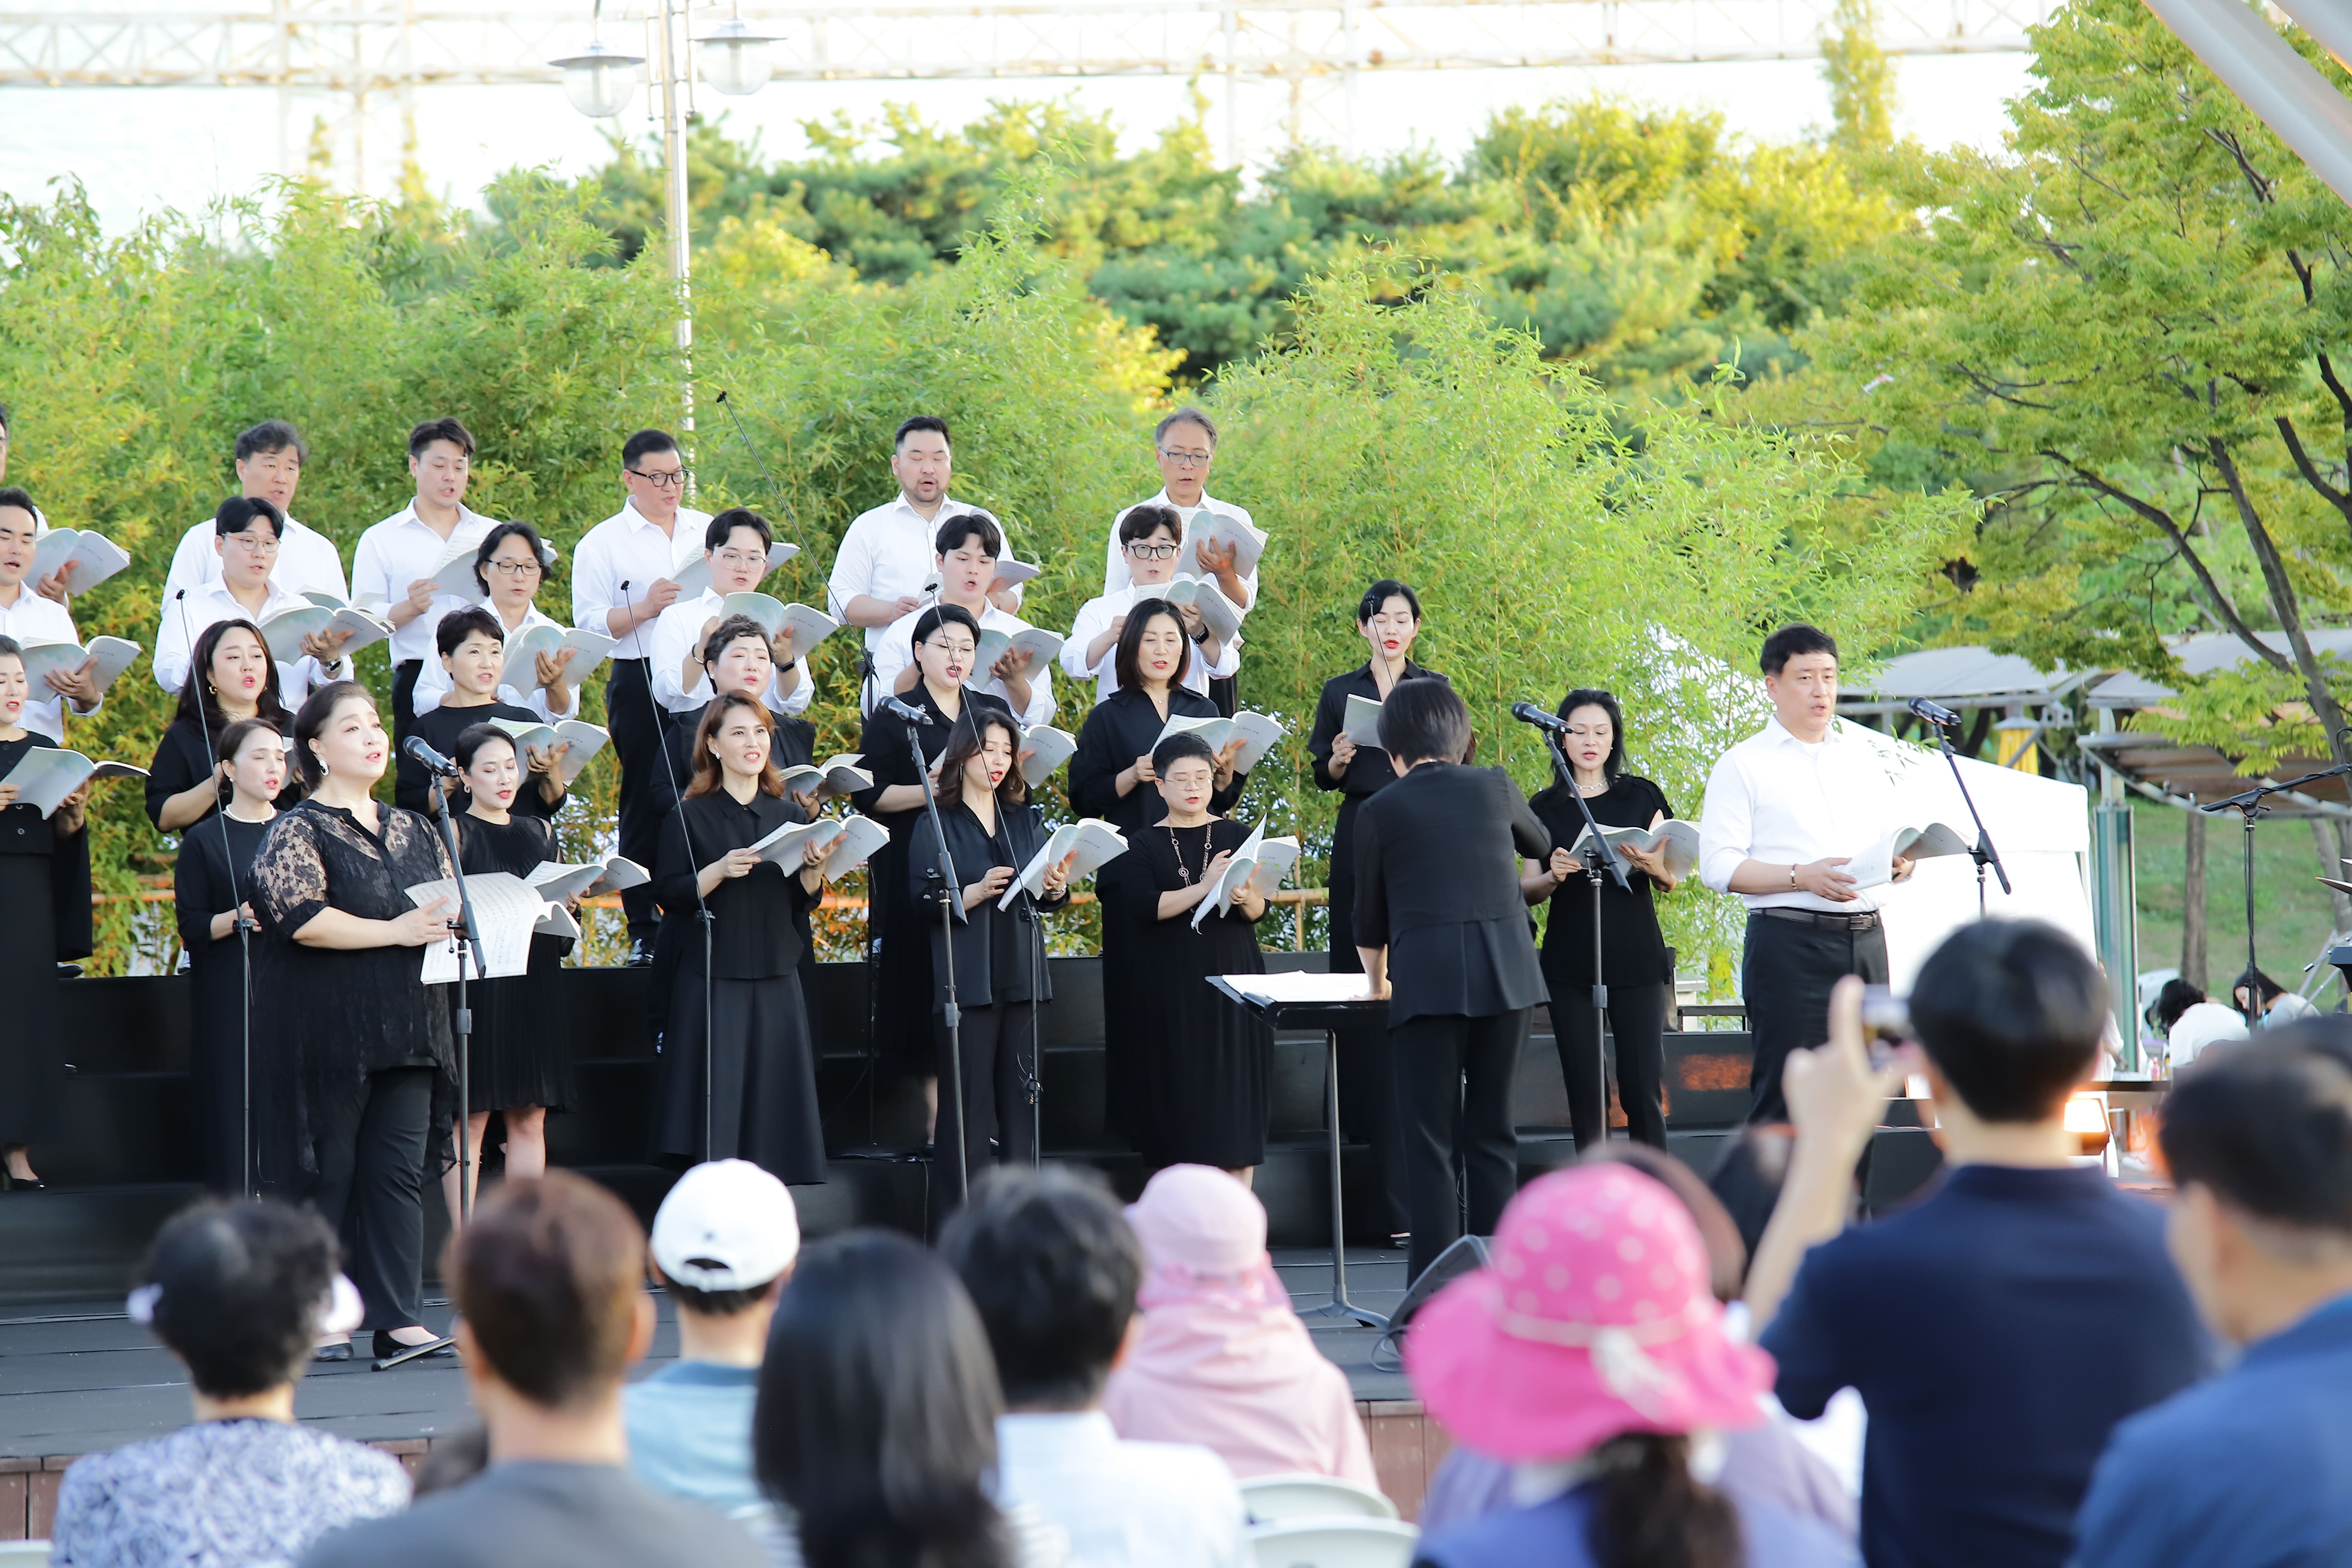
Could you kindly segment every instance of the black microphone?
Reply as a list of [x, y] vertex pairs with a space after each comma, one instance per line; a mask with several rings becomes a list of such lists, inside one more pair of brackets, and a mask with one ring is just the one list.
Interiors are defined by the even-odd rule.
[[460, 770], [454, 762], [434, 749], [420, 736], [412, 735], [403, 742], [401, 747], [403, 753], [430, 773], [439, 776], [452, 778], [460, 776]]
[[929, 725], [935, 722], [933, 716], [925, 710], [908, 703], [895, 695], [884, 695], [878, 702], [880, 707], [911, 723]]
[[1907, 710], [1915, 716], [1926, 721], [1941, 727], [1957, 728], [1962, 723], [1962, 716], [1956, 711], [1923, 697], [1911, 700], [1906, 705]]
[[1566, 721], [1547, 710], [1530, 702], [1520, 701], [1513, 704], [1509, 710], [1514, 718], [1556, 734], [1565, 734], [1568, 729]]

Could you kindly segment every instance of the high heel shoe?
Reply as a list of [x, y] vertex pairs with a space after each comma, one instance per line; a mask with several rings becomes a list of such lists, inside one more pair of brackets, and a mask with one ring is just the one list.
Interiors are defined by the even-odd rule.
[[341, 1363], [352, 1360], [353, 1347], [347, 1339], [337, 1342], [313, 1346], [312, 1360], [323, 1363]]
[[12, 1191], [37, 1191], [46, 1190], [48, 1184], [45, 1180], [37, 1177], [19, 1177], [0, 1169], [0, 1190]]
[[[390, 1331], [374, 1331], [373, 1336], [372, 1351], [374, 1360], [382, 1361], [418, 1349], [417, 1345], [407, 1344], [394, 1338]], [[440, 1344], [420, 1359], [455, 1358], [457, 1352], [453, 1342]]]

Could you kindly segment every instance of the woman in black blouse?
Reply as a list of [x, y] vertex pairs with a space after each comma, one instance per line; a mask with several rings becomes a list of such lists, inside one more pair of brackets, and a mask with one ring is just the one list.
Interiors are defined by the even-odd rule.
[[[852, 797], [856, 810], [886, 826], [891, 838], [868, 862], [868, 937], [880, 947], [875, 974], [875, 1036], [885, 1061], [894, 1071], [921, 1078], [934, 1122], [937, 1106], [935, 1052], [929, 1007], [933, 990], [930, 941], [921, 914], [906, 897], [908, 841], [925, 807], [921, 769], [935, 769], [953, 725], [968, 705], [1011, 712], [999, 699], [964, 688], [973, 673], [979, 628], [976, 618], [960, 605], [938, 605], [921, 613], [911, 630], [920, 679], [899, 700], [924, 711], [929, 722], [914, 723], [879, 705], [865, 720], [860, 747], [874, 786]], [[919, 769], [909, 736], [923, 758]]]
[[[437, 706], [415, 716], [408, 731], [445, 756], [453, 755], [458, 736], [467, 730], [495, 719], [529, 725], [546, 722], [540, 712], [505, 701], [498, 693], [504, 663], [504, 630], [494, 612], [480, 606], [470, 606], [445, 615], [435, 631], [440, 661], [453, 683]], [[524, 816], [552, 818], [567, 798], [561, 768], [569, 742], [532, 750], [523, 760], [524, 779], [512, 808]], [[395, 795], [404, 808], [425, 812], [431, 782], [419, 764], [404, 756], [395, 776]]]
[[[1605, 1091], [1592, 1004], [1593, 891], [1585, 859], [1568, 852], [1585, 831], [1583, 813], [1557, 781], [1529, 804], [1552, 837], [1549, 858], [1526, 861], [1520, 881], [1528, 903], [1550, 902], [1541, 961], [1577, 1147], [1583, 1151], [1606, 1138]], [[1600, 879], [1601, 981], [1608, 988], [1608, 1024], [1615, 1043], [1620, 1098], [1633, 1139], [1664, 1149], [1665, 1133], [1661, 1093], [1664, 1016], [1674, 977], [1653, 902], [1654, 891], [1672, 891], [1678, 877], [1665, 866], [1663, 845], [1654, 853], [1622, 846], [1633, 889], [1622, 890], [1605, 874]], [[1675, 815], [1661, 788], [1647, 779], [1624, 773], [1623, 728], [1619, 705], [1605, 689], [1570, 690], [1557, 710], [1569, 728], [1562, 740], [1578, 792], [1602, 827], [1652, 827]]]
[[284, 734], [271, 721], [257, 717], [236, 721], [220, 732], [222, 809], [184, 833], [177, 861], [173, 899], [178, 933], [188, 957], [192, 989], [191, 1065], [206, 1185], [216, 1194], [244, 1193], [248, 1168], [247, 1106], [249, 1083], [246, 1051], [252, 1017], [248, 981], [259, 979], [266, 956], [252, 910], [256, 861], [278, 812], [274, 803], [289, 770]]
[[[1170, 718], [1215, 719], [1220, 715], [1211, 700], [1181, 685], [1194, 652], [1177, 608], [1163, 599], [1142, 599], [1130, 605], [1114, 659], [1120, 689], [1089, 710], [1069, 765], [1069, 795], [1080, 816], [1103, 818], [1129, 835], [1158, 821], [1165, 813], [1150, 756]], [[1247, 777], [1234, 765], [1243, 743], [1237, 737], [1216, 760], [1213, 812], [1229, 811], [1244, 790]]]
[[[159, 831], [180, 834], [216, 808], [220, 798], [213, 761], [221, 755], [220, 737], [226, 725], [257, 716], [271, 722], [283, 733], [291, 731], [292, 715], [282, 705], [278, 668], [257, 628], [247, 619], [230, 619], [216, 623], [199, 635], [173, 718], [158, 744], [144, 787], [146, 812]], [[291, 767], [275, 803], [281, 810], [301, 797], [302, 784]]]
[[778, 830], [808, 818], [785, 795], [764, 710], [756, 698], [732, 692], [712, 701], [698, 727], [694, 777], [665, 828], [654, 878], [654, 896], [672, 919], [707, 904], [710, 913], [707, 1032], [704, 942], [696, 932], [684, 941], [664, 1041], [656, 1119], [656, 1152], [680, 1164], [732, 1157], [750, 1159], [790, 1184], [814, 1184], [827, 1179], [814, 1082], [814, 1055], [797, 974], [801, 943], [794, 915], [822, 895], [821, 871], [802, 847], [772, 860], [751, 847]]
[[[1359, 747], [1344, 733], [1349, 696], [1382, 702], [1401, 680], [1443, 676], [1415, 664], [1411, 656], [1423, 626], [1422, 608], [1414, 590], [1401, 582], [1386, 578], [1371, 584], [1360, 599], [1355, 623], [1370, 651], [1367, 662], [1324, 683], [1307, 743], [1317, 788], [1342, 794], [1333, 834], [1328, 880], [1329, 966], [1333, 973], [1354, 973], [1359, 967], [1354, 921], [1357, 818], [1366, 800], [1396, 781], [1385, 752], [1375, 747]], [[1407, 1222], [1402, 1119], [1394, 1100], [1386, 1030], [1360, 1026], [1339, 1031], [1340, 1110], [1343, 1126], [1365, 1138], [1372, 1156], [1372, 1196], [1361, 1222], [1370, 1233], [1400, 1240]]]
[[[1001, 896], [1045, 844], [1046, 835], [1016, 763], [1023, 737], [1008, 711], [973, 706], [956, 722], [942, 755], [936, 786], [940, 824], [954, 874], [953, 968], [961, 1013], [961, 1095], [942, 1098], [945, 1121], [937, 1136], [942, 1152], [954, 1149], [960, 1121], [966, 1173], [974, 1176], [988, 1164], [990, 1139], [997, 1138], [1008, 1163], [1031, 1163], [1037, 1153], [1027, 1085], [1037, 1070], [1032, 1045], [1035, 1010], [1051, 999], [1041, 913], [1064, 905], [1072, 855], [1044, 868], [1039, 896], [1003, 908]], [[943, 1020], [947, 937], [940, 919], [940, 841], [926, 813], [916, 820], [908, 855], [908, 896], [919, 910], [932, 939], [937, 1072], [948, 1074], [950, 1033]]]
[[1390, 1001], [1389, 1032], [1397, 1101], [1409, 1121], [1405, 1142], [1411, 1228], [1410, 1278], [1415, 1278], [1461, 1234], [1461, 1197], [1454, 1176], [1457, 1148], [1467, 1177], [1470, 1233], [1489, 1236], [1517, 1188], [1517, 1146], [1509, 1090], [1544, 984], [1517, 876], [1518, 857], [1547, 854], [1550, 838], [1507, 773], [1461, 764], [1473, 741], [1468, 710], [1448, 683], [1432, 679], [1399, 682], [1384, 702], [1379, 732], [1397, 783], [1367, 804], [1358, 820], [1356, 942], [1374, 993]]
[[[21, 1188], [43, 1186], [29, 1162], [29, 1145], [57, 1137], [64, 1126], [65, 1069], [58, 1048], [61, 1026], [58, 963], [89, 953], [89, 847], [83, 805], [89, 789], [86, 783], [46, 817], [31, 804], [17, 804], [18, 785], [0, 782], [0, 908], [7, 923], [7, 937], [0, 944], [0, 1155], [5, 1155], [5, 1185]], [[36, 748], [53, 748], [56, 742], [20, 723], [31, 689], [19, 644], [0, 636], [0, 780], [4, 780]]]
[[[352, 1240], [348, 1270], [362, 1293], [377, 1357], [436, 1338], [422, 1323], [423, 1196], [436, 1083], [454, 1090], [455, 1065], [449, 1006], [442, 992], [423, 983], [420, 949], [446, 939], [455, 907], [446, 897], [418, 908], [404, 889], [453, 876], [432, 825], [416, 814], [379, 804], [372, 794], [389, 764], [391, 746], [370, 691], [356, 682], [335, 682], [311, 694], [293, 721], [294, 756], [310, 795], [274, 821], [254, 868], [253, 909], [273, 942], [268, 992], [272, 1073], [288, 1077], [270, 1131], [257, 1140], [265, 1185], [290, 1184], [299, 1170], [314, 1175], [313, 1203]], [[337, 1336], [320, 1354], [348, 1360], [347, 1336]]]

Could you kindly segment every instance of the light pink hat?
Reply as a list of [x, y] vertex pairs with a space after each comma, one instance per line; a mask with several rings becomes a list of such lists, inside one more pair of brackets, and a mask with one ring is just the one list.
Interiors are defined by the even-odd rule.
[[1522, 1461], [1571, 1458], [1627, 1431], [1679, 1433], [1751, 1426], [1762, 1418], [1757, 1396], [1771, 1385], [1776, 1371], [1769, 1354], [1726, 1337], [1702, 1242], [1685, 1207], [1666, 1186], [1624, 1164], [1599, 1163], [1554, 1172], [1528, 1185], [1504, 1211], [1487, 1267], [1446, 1287], [1414, 1317], [1403, 1348], [1406, 1368], [1429, 1413], [1461, 1441], [1498, 1459]]

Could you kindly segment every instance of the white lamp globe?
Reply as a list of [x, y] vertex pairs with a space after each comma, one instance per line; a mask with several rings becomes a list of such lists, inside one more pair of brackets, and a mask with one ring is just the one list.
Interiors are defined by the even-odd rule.
[[716, 90], [728, 96], [743, 96], [756, 92], [771, 79], [772, 68], [767, 48], [770, 38], [753, 33], [743, 20], [735, 17], [721, 25], [716, 32], [699, 41], [704, 80]]
[[637, 86], [641, 57], [625, 56], [600, 40], [593, 42], [579, 55], [550, 62], [562, 73], [562, 85], [569, 100], [577, 110], [590, 118], [607, 118], [619, 114], [626, 107]]

